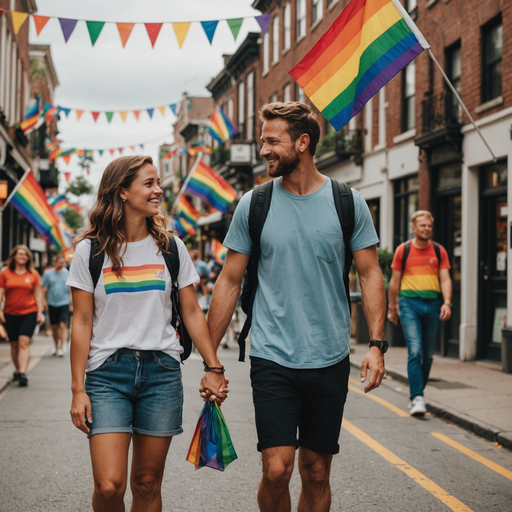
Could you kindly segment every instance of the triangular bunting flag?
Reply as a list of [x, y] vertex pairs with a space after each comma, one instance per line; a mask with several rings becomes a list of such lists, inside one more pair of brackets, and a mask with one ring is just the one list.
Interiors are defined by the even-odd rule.
[[182, 47], [188, 32], [191, 23], [189, 22], [176, 22], [172, 24], [176, 37], [180, 50]]
[[135, 117], [138, 120], [139, 119], [140, 111], [141, 110], [134, 110], [133, 113]]
[[163, 23], [144, 23], [145, 26], [149, 37], [153, 48], [157, 39]]
[[174, 115], [176, 115], [176, 104], [170, 104], [169, 106]]
[[71, 157], [71, 154], [66, 154], [68, 155], [63, 155], [62, 158], [65, 162], [68, 166], [69, 165]]
[[127, 111], [120, 111], [119, 113], [121, 118], [123, 122], [125, 122], [127, 115]]
[[118, 150], [120, 154], [121, 155], [122, 155], [124, 148], [118, 148]]
[[19, 12], [11, 11], [12, 22], [13, 24], [14, 32], [17, 36], [21, 27], [24, 23], [28, 16], [28, 13]]
[[36, 28], [36, 32], [38, 36], [49, 20], [51, 18], [37, 15], [32, 15], [33, 20]]
[[101, 112], [91, 112], [92, 115], [95, 122], [96, 122], [100, 113]]
[[86, 172], [88, 176], [90, 173], [90, 169], [88, 168], [86, 168]]
[[72, 19], [58, 18], [59, 20], [65, 41], [67, 43], [70, 37], [76, 26], [77, 22], [77, 20]]
[[65, 179], [68, 184], [70, 179], [71, 174], [70, 172], [65, 172], [63, 173], [65, 178]]
[[86, 21], [86, 23], [89, 33], [92, 45], [93, 46], [94, 46], [105, 24], [105, 22], [92, 21]]
[[130, 146], [130, 149], [135, 152], [135, 146]]
[[68, 117], [71, 110], [72, 109], [66, 108], [61, 109], [64, 111], [66, 117]]
[[99, 155], [102, 156], [102, 155], [104, 151], [105, 150], [101, 149], [99, 150], [98, 151]]
[[76, 114], [77, 120], [78, 121], [82, 115], [84, 111], [82, 110], [75, 110]]
[[121, 40], [123, 48], [124, 48], [129, 38], [134, 27], [134, 23], [116, 23]]
[[112, 157], [113, 155], [114, 157], [114, 153], [115, 149], [109, 149], [109, 151]]
[[114, 113], [115, 112], [105, 112], [107, 119], [108, 123], [110, 123], [113, 117]]
[[158, 109], [164, 117], [165, 113], [165, 109], [166, 109], [165, 105], [163, 106], [158, 107]]
[[144, 144], [140, 144], [141, 151], [145, 150], [144, 149]]
[[236, 18], [234, 19], [230, 19], [226, 20], [231, 31], [235, 41], [236, 41], [238, 35], [244, 19], [242, 18]]
[[147, 109], [147, 113], [148, 113], [150, 119], [152, 119], [153, 114], [154, 110], [153, 108], [149, 108], [151, 109]]
[[255, 18], [259, 25], [264, 35], [267, 33], [270, 20], [272, 15], [270, 14], [264, 14], [259, 16], [255, 16]]
[[202, 21], [201, 24], [210, 43], [211, 45], [218, 24], [218, 20], [214, 21]]

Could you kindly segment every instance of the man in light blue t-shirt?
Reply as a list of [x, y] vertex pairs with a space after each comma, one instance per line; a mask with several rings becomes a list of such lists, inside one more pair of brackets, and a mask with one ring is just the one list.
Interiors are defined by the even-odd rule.
[[[350, 315], [343, 279], [345, 253], [343, 236], [334, 201], [331, 181], [315, 169], [314, 154], [321, 131], [317, 119], [308, 104], [296, 102], [265, 104], [259, 111], [263, 122], [261, 155], [267, 160], [269, 176], [274, 178], [272, 199], [260, 239], [261, 253], [258, 263], [258, 286], [254, 302], [251, 337], [251, 381], [258, 438], [258, 450], [262, 452], [263, 476], [257, 493], [260, 511], [290, 510], [289, 484], [297, 446], [302, 486], [298, 511], [328, 511], [330, 506], [329, 472], [333, 454], [340, 452], [338, 441], [348, 386]], [[380, 385], [384, 371], [384, 353], [387, 347], [384, 337], [385, 299], [382, 277], [377, 258], [376, 244], [378, 240], [367, 205], [359, 192], [353, 191], [355, 224], [350, 246], [360, 279], [363, 304], [370, 331], [371, 347], [362, 364], [361, 381], [365, 381], [369, 370], [370, 380], [364, 391], [370, 391]], [[248, 220], [252, 191], [242, 196], [224, 243], [228, 250], [224, 268], [218, 280], [211, 299], [208, 321], [213, 340], [217, 347], [231, 319], [252, 249]]]
[[52, 354], [63, 358], [65, 351], [65, 344], [68, 338], [68, 329], [70, 310], [72, 310], [70, 289], [66, 286], [66, 282], [69, 272], [66, 266], [66, 261], [63, 255], [59, 254], [53, 258], [54, 267], [44, 273], [42, 281], [43, 292], [45, 299], [45, 309], [48, 309], [54, 342], [54, 346], [52, 350]]

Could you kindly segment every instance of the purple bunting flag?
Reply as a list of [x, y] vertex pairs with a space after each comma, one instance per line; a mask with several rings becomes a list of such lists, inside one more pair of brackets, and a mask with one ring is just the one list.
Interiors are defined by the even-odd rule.
[[268, 28], [270, 20], [272, 15], [270, 14], [262, 14], [264, 15], [256, 16], [255, 18], [259, 25], [264, 35], [268, 32]]
[[67, 43], [70, 37], [76, 26], [78, 20], [61, 18], [58, 18], [59, 20], [65, 41]]

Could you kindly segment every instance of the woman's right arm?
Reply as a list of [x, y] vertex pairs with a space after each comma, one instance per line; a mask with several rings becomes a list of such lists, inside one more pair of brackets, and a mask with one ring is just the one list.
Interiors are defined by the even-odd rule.
[[71, 408], [70, 412], [73, 424], [83, 432], [88, 434], [90, 430], [85, 421], [86, 416], [89, 423], [93, 422], [91, 406], [89, 398], [85, 392], [84, 381], [85, 383], [85, 371], [89, 353], [90, 341], [92, 336], [93, 316], [94, 305], [93, 294], [76, 288], [72, 288], [72, 295], [74, 310], [72, 322], [70, 355], [71, 365], [72, 381], [71, 388], [73, 396]]
[[[3, 288], [0, 288], [0, 306], [2, 303], [4, 298], [5, 292], [5, 288], [1, 287]], [[5, 323], [5, 318], [3, 310], [0, 310], [0, 323]]]

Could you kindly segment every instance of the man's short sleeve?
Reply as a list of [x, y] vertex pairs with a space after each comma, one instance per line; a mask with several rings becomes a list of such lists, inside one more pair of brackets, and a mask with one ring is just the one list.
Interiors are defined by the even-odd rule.
[[398, 271], [402, 272], [402, 262], [404, 250], [404, 245], [402, 242], [396, 250], [393, 259], [391, 266], [392, 269]]
[[451, 267], [449, 260], [449, 258], [447, 252], [443, 246], [440, 246], [441, 256], [440, 269], [450, 269]]
[[47, 272], [43, 274], [42, 285], [42, 287], [48, 286], [49, 277], [48, 276], [48, 272]]
[[379, 239], [376, 232], [371, 215], [366, 202], [359, 192], [352, 190], [354, 201], [354, 212], [355, 216], [354, 229], [351, 240], [350, 245], [352, 252], [364, 249], [378, 243]]
[[227, 234], [222, 244], [227, 248], [246, 255], [250, 255], [252, 250], [252, 242], [250, 237], [248, 224], [250, 204], [252, 194], [252, 190], [243, 196], [237, 207]]

